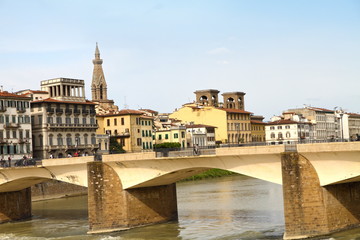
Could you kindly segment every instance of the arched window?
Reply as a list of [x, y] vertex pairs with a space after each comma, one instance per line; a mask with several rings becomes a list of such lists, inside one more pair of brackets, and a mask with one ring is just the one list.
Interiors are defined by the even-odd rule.
[[96, 139], [95, 134], [92, 134], [91, 137], [91, 144], [96, 144]]
[[278, 133], [278, 139], [282, 139], [283, 137], [282, 133], [280, 133], [282, 132]]
[[39, 135], [39, 146], [43, 146], [43, 135]]
[[66, 142], [68, 146], [71, 146], [72, 145], [72, 141], [71, 134], [67, 134], [66, 137]]
[[57, 140], [58, 146], [62, 146], [63, 144], [63, 139], [61, 134], [58, 134], [57, 136]]
[[80, 134], [76, 134], [75, 137], [75, 145], [77, 146], [81, 145]]
[[84, 134], [84, 144], [87, 145], [88, 145], [88, 134]]
[[271, 134], [271, 138], [275, 138], [275, 133], [272, 132]]
[[291, 136], [290, 132], [286, 132], [286, 138], [290, 138]]
[[50, 134], [49, 137], [49, 146], [53, 146], [53, 134]]

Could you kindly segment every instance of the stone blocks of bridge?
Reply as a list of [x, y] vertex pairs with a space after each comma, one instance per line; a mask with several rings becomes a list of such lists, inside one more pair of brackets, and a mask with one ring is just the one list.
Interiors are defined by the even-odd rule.
[[297, 152], [289, 152], [281, 154], [283, 182], [284, 209], [285, 219], [285, 230], [284, 239], [300, 239], [315, 236], [326, 235], [338, 231], [360, 226], [360, 182], [339, 184], [321, 187], [316, 171], [309, 160]]
[[131, 189], [126, 190], [122, 188], [121, 179], [113, 169], [107, 164], [100, 162], [90, 162], [88, 165], [88, 200], [89, 222], [89, 233], [95, 233], [117, 231], [123, 230], [139, 226], [141, 226], [174, 220], [177, 220], [177, 211], [176, 188], [175, 184], [160, 186]]
[[6, 222], [26, 219], [31, 217], [31, 188], [27, 188], [19, 191], [0, 193], [0, 223], [4, 223]]

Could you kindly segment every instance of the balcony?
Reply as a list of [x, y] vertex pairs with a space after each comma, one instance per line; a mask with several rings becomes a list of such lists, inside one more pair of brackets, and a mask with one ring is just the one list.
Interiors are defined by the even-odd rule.
[[49, 115], [54, 114], [55, 111], [54, 108], [47, 108], [46, 111]]
[[8, 107], [2, 106], [0, 108], [0, 112], [6, 112], [7, 108]]
[[20, 113], [25, 113], [26, 112], [26, 108], [17, 108], [17, 112]]
[[91, 116], [95, 116], [96, 115], [96, 111], [95, 110], [91, 110], [89, 111]]
[[64, 111], [63, 109], [56, 109], [56, 114], [58, 115], [62, 115]]
[[16, 123], [5, 123], [4, 126], [4, 128], [19, 128], [20, 126], [20, 124]]
[[19, 145], [20, 144], [29, 143], [29, 139], [25, 138], [21, 138], [19, 139], [18, 140]]
[[65, 114], [67, 115], [71, 115], [72, 113], [72, 109], [65, 109]]
[[83, 108], [82, 113], [84, 116], [85, 116], [89, 114], [89, 110], [84, 110]]
[[61, 123], [63, 124], [55, 123], [48, 123], [48, 128], [53, 129], [73, 128], [88, 129], [97, 129], [98, 127], [98, 125], [96, 124], [71, 124]]
[[74, 115], [80, 115], [80, 110], [78, 109], [74, 109], [73, 111]]
[[8, 141], [2, 138], [0, 138], [0, 144], [4, 144], [8, 142]]

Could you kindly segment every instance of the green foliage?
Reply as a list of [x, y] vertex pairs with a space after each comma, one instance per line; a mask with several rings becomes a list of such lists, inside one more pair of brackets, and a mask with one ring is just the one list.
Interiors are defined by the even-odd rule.
[[115, 137], [110, 137], [110, 144], [109, 149], [111, 154], [124, 153], [125, 153], [125, 151], [122, 147], [122, 145], [120, 145], [117, 141]]
[[230, 171], [219, 169], [211, 169], [204, 172], [190, 177], [182, 180], [183, 181], [191, 181], [204, 179], [209, 178], [214, 178], [219, 177], [233, 175], [238, 173], [235, 173]]
[[180, 148], [181, 146], [181, 144], [177, 142], [167, 142], [159, 144], [154, 144], [154, 149], [158, 149], [171, 148]]

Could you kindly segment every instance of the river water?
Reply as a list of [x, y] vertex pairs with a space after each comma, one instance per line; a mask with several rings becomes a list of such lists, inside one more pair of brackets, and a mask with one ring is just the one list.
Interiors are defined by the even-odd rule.
[[[166, 240], [188, 240], [192, 239], [207, 240], [233, 240], [282, 239], [284, 228], [282, 193], [282, 187], [278, 185], [243, 176], [231, 176], [220, 178], [181, 183], [177, 185], [179, 221], [143, 227], [121, 232], [95, 235], [87, 235], [88, 226], [87, 217], [87, 196], [67, 198], [33, 203], [33, 218], [27, 221], [8, 223], [0, 225], [0, 239], [23, 240], [59, 239], [66, 240]], [[320, 239], [343, 240], [360, 240], [360, 229], [340, 233]]]

